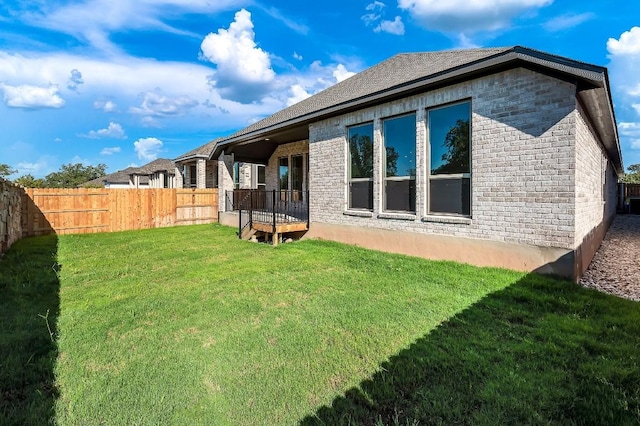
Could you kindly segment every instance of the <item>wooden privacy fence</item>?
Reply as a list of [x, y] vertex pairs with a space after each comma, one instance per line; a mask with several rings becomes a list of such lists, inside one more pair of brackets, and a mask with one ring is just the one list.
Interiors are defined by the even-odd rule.
[[68, 189], [59, 189], [25, 189], [22, 216], [23, 237], [50, 233], [69, 234], [122, 231], [190, 224], [210, 223], [218, 221], [218, 189], [94, 189], [90, 188]]

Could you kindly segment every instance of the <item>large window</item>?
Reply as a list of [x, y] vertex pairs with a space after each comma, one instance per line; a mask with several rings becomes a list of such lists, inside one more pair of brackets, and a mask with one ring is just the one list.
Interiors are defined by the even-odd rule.
[[264, 165], [257, 165], [257, 177], [256, 188], [261, 190], [265, 190], [266, 188], [266, 176], [265, 169], [266, 169]]
[[373, 210], [373, 123], [366, 124], [349, 128], [348, 134], [350, 166], [349, 171], [349, 208], [356, 209], [362, 209]]
[[416, 118], [415, 113], [398, 117], [384, 120], [383, 125], [384, 152], [385, 156], [384, 179], [385, 210], [392, 211], [415, 212], [416, 190]]
[[291, 157], [291, 179], [292, 199], [297, 201], [303, 199], [303, 159], [303, 155], [296, 155]]
[[428, 110], [428, 129], [430, 149], [429, 206], [429, 212], [437, 214], [452, 214], [469, 216], [471, 211], [471, 168], [470, 159], [471, 147], [470, 132], [471, 111], [470, 102], [466, 102]]
[[188, 168], [189, 174], [189, 183], [191, 187], [196, 187], [197, 185], [197, 168], [195, 164], [191, 165], [189, 165], [189, 170]]
[[279, 189], [285, 191], [289, 189], [289, 164], [288, 157], [282, 157], [278, 159], [278, 167], [279, 185]]

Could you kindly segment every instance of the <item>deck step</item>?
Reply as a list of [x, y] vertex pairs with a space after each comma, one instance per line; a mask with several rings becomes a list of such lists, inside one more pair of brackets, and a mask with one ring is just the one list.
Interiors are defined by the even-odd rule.
[[252, 227], [248, 226], [242, 230], [241, 236], [240, 234], [240, 239], [247, 240], [248, 240], [254, 235], [255, 235], [258, 230]]

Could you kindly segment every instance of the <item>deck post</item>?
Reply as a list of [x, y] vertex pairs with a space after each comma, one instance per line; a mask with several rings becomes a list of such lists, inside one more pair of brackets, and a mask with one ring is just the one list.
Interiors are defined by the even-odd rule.
[[249, 209], [249, 224], [250, 230], [253, 226], [253, 207], [254, 209], [253, 202], [253, 195], [254, 193], [252, 189], [250, 189], [250, 193], [249, 194], [250, 198]]
[[276, 229], [277, 231], [276, 225], [277, 227], [276, 216], [276, 191], [274, 188], [273, 193], [273, 203], [272, 207], [273, 215], [272, 219], [273, 221], [273, 230], [274, 236], [276, 233]]
[[310, 192], [308, 189], [306, 192], [307, 216], [307, 229], [311, 228], [310, 227]]

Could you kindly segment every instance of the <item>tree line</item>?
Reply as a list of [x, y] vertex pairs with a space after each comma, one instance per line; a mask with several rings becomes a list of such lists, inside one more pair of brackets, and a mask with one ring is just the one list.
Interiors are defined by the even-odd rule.
[[[22, 175], [11, 181], [18, 185], [29, 188], [74, 188], [89, 181], [106, 175], [107, 165], [102, 163], [95, 166], [90, 165], [86, 166], [81, 163], [70, 163], [68, 164], [63, 164], [59, 170], [51, 173], [42, 178], [37, 178], [30, 174]], [[20, 172], [8, 165], [0, 163], [0, 177], [5, 179], [9, 176]]]

